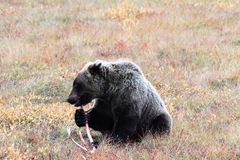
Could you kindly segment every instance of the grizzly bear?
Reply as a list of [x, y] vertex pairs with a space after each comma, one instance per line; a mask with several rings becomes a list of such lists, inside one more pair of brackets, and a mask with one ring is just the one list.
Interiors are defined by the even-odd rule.
[[84, 111], [81, 109], [76, 110], [75, 115], [75, 122], [78, 127], [84, 126], [87, 118], [90, 127], [110, 137], [113, 141], [120, 142], [126, 142], [126, 140], [139, 140], [148, 132], [155, 134], [157, 133], [162, 134], [164, 133], [169, 134], [172, 128], [172, 119], [165, 105], [156, 90], [148, 80], [147, 80], [139, 66], [132, 62], [124, 60], [120, 61], [112, 62], [97, 60], [98, 61], [87, 63], [74, 80], [72, 90], [67, 100], [69, 103], [75, 105], [76, 107], [85, 105], [94, 100], [93, 108], [87, 111], [87, 117], [85, 117]]

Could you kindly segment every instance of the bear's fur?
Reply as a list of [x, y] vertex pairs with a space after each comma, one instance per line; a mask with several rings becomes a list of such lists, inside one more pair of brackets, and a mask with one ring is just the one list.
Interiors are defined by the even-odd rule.
[[[91, 62], [85, 65], [85, 66], [80, 72], [74, 81], [72, 90], [67, 101], [76, 106], [81, 106], [95, 100], [94, 104], [92, 109], [88, 111], [88, 122], [90, 127], [110, 136], [115, 141], [119, 141], [123, 142], [127, 140], [135, 140], [141, 138], [146, 132], [157, 133], [170, 133], [172, 128], [172, 119], [158, 93], [148, 80], [146, 79], [141, 70], [135, 63], [128, 61], [123, 61], [109, 62], [98, 60], [93, 63]], [[84, 126], [85, 120], [83, 109], [78, 109], [75, 114], [75, 122], [80, 127]]]

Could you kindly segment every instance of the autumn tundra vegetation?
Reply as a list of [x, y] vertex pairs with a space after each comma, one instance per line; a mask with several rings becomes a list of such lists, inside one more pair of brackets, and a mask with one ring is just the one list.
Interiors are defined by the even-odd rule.
[[[236, 0], [136, 0], [133, 1], [99, 0], [89, 1], [85, 0], [0, 0], [0, 155], [0, 159], [80, 159], [84, 157], [88, 159], [157, 159], [239, 159], [240, 155], [240, 11], [240, 2]], [[148, 134], [141, 142], [122, 145], [112, 145], [107, 138], [101, 136], [99, 132], [91, 131], [94, 139], [102, 141], [94, 153], [84, 153], [68, 138], [67, 127], [75, 131], [72, 135], [76, 141], [81, 142], [78, 133], [79, 129], [74, 122], [74, 113], [76, 108], [64, 102], [70, 92], [73, 80], [81, 69], [87, 62], [100, 59], [109, 61], [127, 57], [140, 66], [147, 79], [154, 85], [164, 101], [173, 119], [173, 128], [170, 136], [155, 136]], [[81, 128], [84, 137], [86, 138], [85, 128]], [[86, 108], [91, 108], [90, 103]]]

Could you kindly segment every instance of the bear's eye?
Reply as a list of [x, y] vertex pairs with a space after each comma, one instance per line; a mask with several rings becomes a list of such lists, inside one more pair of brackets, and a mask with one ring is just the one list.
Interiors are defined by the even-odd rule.
[[77, 89], [81, 89], [80, 88], [81, 85], [75, 80], [73, 83], [73, 87]]

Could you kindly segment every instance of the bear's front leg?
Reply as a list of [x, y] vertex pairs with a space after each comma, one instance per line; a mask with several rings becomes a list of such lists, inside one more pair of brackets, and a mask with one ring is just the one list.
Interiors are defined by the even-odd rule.
[[125, 115], [121, 115], [123, 116], [119, 116], [117, 120], [115, 121], [113, 130], [112, 135], [113, 141], [116, 142], [124, 142], [129, 139], [130, 139], [136, 134], [137, 126], [139, 119], [140, 118], [136, 115], [131, 115], [127, 116]]
[[85, 111], [82, 109], [78, 109], [77, 111], [76, 109], [75, 116], [75, 122], [78, 127], [81, 127], [85, 126], [86, 122], [86, 120]]
[[83, 109], [80, 109], [76, 110], [75, 115], [75, 122], [78, 127], [82, 127], [85, 126], [86, 122], [86, 118], [87, 116], [89, 127], [95, 130], [102, 132], [110, 132], [112, 130], [113, 126], [113, 122], [112, 118], [109, 117], [100, 112], [95, 108], [93, 108], [87, 111], [86, 112], [87, 115], [85, 116], [85, 113]]

